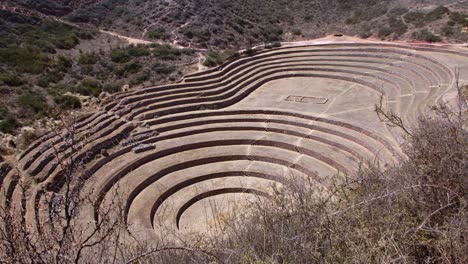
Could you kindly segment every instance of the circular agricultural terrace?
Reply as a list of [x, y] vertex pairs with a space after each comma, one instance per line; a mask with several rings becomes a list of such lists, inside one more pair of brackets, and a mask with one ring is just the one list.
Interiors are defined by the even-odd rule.
[[[455, 68], [460, 69], [460, 82], [468, 80], [468, 53], [464, 47], [370, 42], [349, 42], [330, 39], [324, 42], [286, 44], [280, 48], [263, 50], [250, 57], [243, 57], [207, 71], [188, 75], [178, 83], [125, 92], [116, 95], [114, 101], [102, 107], [102, 111], [79, 121], [74, 127], [75, 145], [66, 144], [68, 133], [44, 136], [18, 157], [17, 169], [5, 170], [1, 178], [1, 202], [12, 210], [21, 208], [30, 227], [39, 229], [47, 219], [51, 209], [43, 200], [44, 193], [63, 191], [65, 167], [57, 163], [56, 154], [66, 161], [70, 158], [85, 165], [86, 170], [78, 176], [83, 183], [82, 192], [94, 201], [94, 208], [83, 208], [83, 220], [91, 223], [99, 221], [97, 211], [111, 202], [109, 197], [117, 190], [124, 201], [124, 216], [132, 232], [149, 236], [157, 235], [161, 227], [169, 228], [178, 234], [207, 230], [221, 218], [255, 196], [271, 196], [273, 185], [280, 186], [293, 179], [311, 178], [319, 186], [326, 186], [328, 178], [339, 173], [352, 174], [363, 161], [377, 161], [383, 166], [393, 165], [401, 159], [402, 130], [381, 123], [373, 109], [383, 95], [383, 103], [401, 117], [405, 125], [411, 128], [420, 116], [428, 113], [428, 106], [452, 98], [455, 91]], [[26, 190], [18, 187], [19, 178], [31, 183]], [[27, 200], [20, 201], [24, 190]]]

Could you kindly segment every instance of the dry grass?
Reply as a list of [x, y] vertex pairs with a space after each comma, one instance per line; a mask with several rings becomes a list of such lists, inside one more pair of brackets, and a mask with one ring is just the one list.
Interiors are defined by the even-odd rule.
[[409, 139], [405, 152], [408, 158], [400, 166], [383, 171], [376, 166], [365, 166], [353, 177], [336, 177], [330, 182], [327, 190], [320, 189], [314, 181], [293, 183], [283, 190], [278, 190], [273, 200], [257, 199], [245, 213], [230, 220], [226, 225], [222, 233], [208, 239], [208, 248], [216, 253], [228, 263], [421, 263], [466, 263], [468, 259], [467, 255], [468, 217], [467, 213], [468, 191], [468, 181], [466, 173], [468, 171], [467, 144], [468, 133], [462, 128], [466, 119], [458, 116], [449, 120], [444, 118], [421, 119], [418, 127]]

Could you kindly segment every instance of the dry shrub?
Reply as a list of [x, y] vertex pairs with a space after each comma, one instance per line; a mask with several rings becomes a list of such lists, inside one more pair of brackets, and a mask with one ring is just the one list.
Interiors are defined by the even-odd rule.
[[250, 206], [246, 212], [229, 221], [221, 234], [210, 238], [208, 247], [219, 254], [227, 263], [386, 263], [394, 262], [403, 263], [467, 263], [468, 212], [467, 208], [468, 192], [467, 132], [462, 127], [466, 120], [460, 116], [455, 117], [450, 119], [442, 118], [422, 119], [410, 138], [404, 151], [408, 158], [398, 166], [384, 171], [373, 165], [364, 166], [354, 177], [335, 176], [328, 184], [326, 189], [320, 187], [312, 180], [300, 184], [294, 183], [282, 190], [277, 190], [273, 199], [269, 200], [259, 199]]

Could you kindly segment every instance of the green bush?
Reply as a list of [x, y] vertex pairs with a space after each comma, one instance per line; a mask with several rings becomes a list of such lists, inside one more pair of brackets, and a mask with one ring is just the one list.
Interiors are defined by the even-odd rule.
[[212, 51], [208, 51], [204, 63], [203, 61], [203, 65], [209, 67], [213, 67], [222, 64], [224, 60], [222, 54], [218, 52], [214, 51], [210, 50]]
[[81, 65], [80, 67], [80, 71], [82, 75], [91, 75], [93, 74], [94, 66], [92, 65], [86, 64], [88, 65]]
[[381, 28], [378, 32], [378, 36], [382, 38], [385, 37], [389, 36], [390, 35], [393, 33], [392, 29], [389, 27], [385, 27]]
[[31, 45], [36, 47], [43, 52], [53, 54], [57, 53], [56, 52], [56, 46], [49, 40], [42, 39], [39, 39], [31, 41]]
[[281, 40], [281, 36], [283, 33], [283, 29], [279, 26], [275, 24], [270, 24], [263, 28], [261, 33], [267, 41], [279, 41]]
[[224, 61], [229, 60], [235, 59], [240, 57], [240, 53], [236, 50], [228, 50], [230, 49], [223, 51], [223, 58], [225, 58]]
[[93, 65], [97, 63], [99, 58], [97, 54], [95, 53], [84, 53], [80, 55], [78, 59], [78, 64], [83, 65]]
[[165, 40], [169, 38], [169, 36], [165, 31], [165, 30], [161, 28], [162, 29], [157, 29], [149, 31], [146, 34], [147, 37], [151, 39], [158, 39]]
[[50, 83], [57, 83], [63, 79], [64, 78], [64, 74], [60, 72], [53, 70], [52, 71], [48, 71], [48, 72], [40, 76], [40, 77], [38, 80], [38, 85], [42, 87], [48, 87]]
[[451, 21], [455, 24], [459, 24], [463, 26], [464, 27], [468, 27], [468, 16], [467, 14], [463, 14], [456, 12], [452, 12], [450, 15], [450, 21]]
[[49, 107], [47, 103], [46, 102], [46, 98], [40, 94], [32, 91], [30, 90], [24, 90], [18, 98], [18, 102], [20, 106], [24, 108], [26, 110], [34, 113], [39, 116], [47, 116]]
[[123, 63], [128, 62], [131, 58], [131, 57], [126, 50], [122, 49], [113, 49], [110, 54], [111, 60], [114, 62], [119, 63]]
[[119, 92], [123, 84], [121, 82], [117, 82], [113, 81], [114, 82], [110, 82], [106, 83], [102, 89], [104, 92], [113, 93]]
[[138, 74], [137, 74], [130, 80], [130, 84], [133, 85], [138, 85], [150, 79], [148, 78], [150, 77], [148, 72], [143, 72]]
[[184, 36], [188, 38], [188, 39], [192, 39], [194, 36], [194, 34], [192, 30], [191, 29], [187, 29], [183, 31]]
[[0, 63], [5, 64], [14, 68], [21, 73], [23, 72], [28, 73], [37, 74], [41, 73], [50, 66], [50, 59], [44, 54], [40, 50], [29, 47], [24, 48], [12, 45], [6, 48], [0, 48]]
[[53, 67], [55, 68], [55, 70], [62, 72], [68, 72], [68, 68], [69, 69], [72, 67], [73, 63], [73, 61], [69, 58], [64, 55], [58, 55], [55, 60]]
[[39, 78], [37, 81], [37, 85], [41, 87], [46, 88], [48, 87], [50, 83], [46, 76], [47, 75], [44, 75], [40, 77]]
[[20, 126], [20, 124], [12, 113], [10, 113], [6, 107], [0, 106], [0, 131], [3, 133], [13, 133], [16, 128]]
[[[165, 44], [161, 45], [162, 44], [154, 44], [155, 45], [152, 45], [153, 49], [152, 51], [154, 55], [155, 56], [163, 60], [175, 60], [183, 54], [183, 51], [182, 51], [169, 45]], [[188, 52], [186, 51], [184, 51], [184, 52]]]
[[80, 43], [78, 36], [73, 32], [63, 36], [60, 36], [56, 39], [54, 41], [55, 46], [60, 49], [64, 49], [68, 50], [73, 48]]
[[67, 92], [71, 90], [70, 89], [68, 86], [59, 84], [57, 85], [49, 86], [47, 89], [48, 94], [54, 97], [62, 95]]
[[150, 52], [147, 45], [140, 44], [135, 46], [134, 45], [130, 45], [130, 46], [126, 48], [127, 53], [128, 51], [129, 56], [136, 57], [146, 56], [150, 55]]
[[19, 74], [11, 73], [2, 73], [4, 74], [0, 74], [0, 84], [4, 84], [8, 86], [13, 86], [15, 87], [23, 85], [26, 82], [17, 75]]
[[151, 54], [148, 46], [140, 44], [135, 46], [133, 45], [128, 46], [130, 47], [114, 49], [112, 50], [110, 55], [113, 62], [120, 63], [124, 63], [129, 62], [132, 58], [133, 57], [137, 57], [148, 56]]
[[118, 66], [115, 70], [115, 74], [118, 76], [123, 77], [121, 76], [126, 76], [129, 74], [134, 74], [138, 72], [142, 67], [142, 66], [139, 62], [135, 61], [131, 61], [124, 64]]
[[81, 107], [81, 103], [79, 99], [77, 97], [68, 95], [57, 95], [59, 96], [54, 96], [54, 100], [56, 104], [58, 104], [61, 109], [67, 110], [76, 109], [80, 109]]
[[100, 82], [96, 80], [92, 79], [85, 79], [77, 86], [76, 91], [82, 95], [89, 96], [93, 96], [98, 97], [102, 90], [102, 86]]
[[442, 39], [441, 37], [436, 35], [427, 29], [424, 29], [419, 31], [413, 32], [413, 37], [418, 40], [429, 42], [438, 42], [442, 41]]

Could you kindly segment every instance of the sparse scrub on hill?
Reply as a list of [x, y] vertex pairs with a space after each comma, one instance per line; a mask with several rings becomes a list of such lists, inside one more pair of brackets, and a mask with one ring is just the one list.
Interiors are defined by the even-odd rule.
[[77, 109], [81, 108], [81, 103], [79, 99], [77, 97], [68, 95], [58, 95], [54, 97], [55, 104], [56, 103], [62, 110], [66, 110]]
[[378, 36], [382, 38], [386, 37], [392, 34], [393, 32], [391, 28], [387, 27], [385, 27], [381, 28], [378, 32]]
[[0, 132], [5, 133], [12, 133], [20, 124], [15, 117], [15, 115], [9, 111], [8, 110], [8, 109], [3, 106], [0, 106]]
[[100, 82], [94, 79], [85, 79], [77, 86], [76, 91], [81, 94], [87, 96], [98, 96], [102, 90], [102, 86]]
[[118, 76], [128, 76], [131, 74], [133, 74], [138, 73], [142, 66], [139, 62], [133, 60], [118, 66], [115, 70], [115, 74]]
[[443, 16], [444, 15], [450, 12], [451, 11], [447, 8], [443, 6], [439, 6], [429, 12], [425, 15], [425, 21], [428, 22], [432, 22], [436, 20], [441, 19]]
[[113, 49], [110, 55], [113, 62], [120, 63], [128, 62], [130, 59], [131, 58], [129, 54], [125, 50], [121, 49]]
[[391, 30], [395, 35], [397, 37], [402, 35], [406, 33], [408, 29], [408, 28], [401, 19], [395, 18], [393, 18], [393, 17], [389, 19], [388, 23]]
[[426, 13], [418, 11], [413, 11], [409, 12], [405, 15], [404, 16], [405, 21], [414, 25], [417, 27], [422, 27], [427, 24], [440, 19], [446, 14], [450, 12], [451, 11], [447, 8], [443, 6], [439, 6]]
[[468, 16], [467, 14], [463, 14], [458, 12], [451, 12], [450, 17], [450, 21], [448, 22], [452, 22], [454, 26], [454, 24], [460, 24], [461, 26], [466, 27], [468, 26]]
[[427, 29], [422, 29], [424, 30], [417, 31], [413, 33], [413, 37], [418, 40], [429, 42], [438, 42], [442, 41], [442, 38], [439, 36], [434, 34], [434, 33]]
[[281, 36], [283, 33], [283, 29], [279, 26], [275, 24], [271, 24], [266, 26], [262, 29], [262, 34], [268, 42], [269, 41], [279, 41], [281, 40]]
[[414, 25], [417, 27], [421, 27], [424, 25], [425, 19], [425, 14], [421, 12], [416, 12], [414, 11], [407, 13], [404, 17], [405, 21]]
[[[57, 21], [0, 10], [0, 31], [3, 35], [0, 39], [0, 89], [14, 95], [2, 97], [0, 101], [14, 112], [24, 113], [19, 119], [21, 123], [31, 124], [41, 116], [34, 113], [28, 105], [19, 103], [20, 94], [16, 92], [23, 86], [27, 86], [33, 91], [44, 96], [43, 101], [47, 106], [53, 108], [57, 106], [63, 109], [70, 109], [78, 106], [75, 99], [72, 103], [68, 97], [61, 97], [68, 92], [79, 92], [86, 95], [97, 96], [103, 88], [99, 88], [80, 85], [83, 80], [91, 79], [113, 87], [104, 91], [111, 92], [119, 91], [121, 86], [125, 84], [138, 85], [158, 84], [181, 77], [183, 65], [193, 61], [194, 50], [186, 49], [178, 49], [168, 45], [130, 45], [126, 46], [119, 40], [98, 33], [92, 30], [73, 27]], [[167, 66], [165, 70], [160, 68], [152, 73], [152, 66], [165, 60], [169, 60], [178, 66]], [[111, 38], [119, 46], [107, 47], [102, 40], [106, 40], [110, 45]], [[48, 3], [42, 3], [41, 7], [47, 10]], [[117, 89], [114, 84], [120, 84]], [[9, 130], [14, 134], [18, 132]]]
[[32, 114], [41, 117], [46, 116], [48, 115], [48, 111], [47, 111], [49, 107], [43, 95], [29, 89], [23, 89], [18, 91], [20, 94], [18, 100], [19, 104], [21, 104], [27, 112], [30, 112], [27, 114]]
[[19, 76], [15, 73], [3, 73], [1, 74], [0, 75], [0, 84], [4, 84], [10, 86], [17, 87], [22, 85], [25, 84], [25, 81]]
[[303, 35], [302, 34], [302, 31], [299, 29], [294, 29], [294, 31], [293, 29], [291, 33], [294, 35], [299, 36]]
[[194, 50], [190, 49], [178, 49], [171, 46], [167, 44], [153, 44], [149, 46], [153, 49], [151, 51], [154, 56], [160, 59], [165, 60], [175, 60], [179, 58], [183, 55], [192, 55], [195, 53]]
[[165, 40], [169, 38], [171, 36], [167, 34], [164, 28], [155, 28], [157, 29], [152, 29], [147, 32], [146, 35], [148, 38], [152, 39], [156, 39]]
[[385, 3], [381, 3], [379, 4], [371, 5], [367, 8], [359, 9], [353, 12], [352, 16], [347, 19], [346, 18], [346, 23], [349, 24], [356, 24], [362, 21], [368, 21], [372, 20], [372, 19], [383, 15], [387, 13], [387, 7]]
[[[106, 0], [82, 3], [82, 2], [59, 0], [52, 4], [42, 1], [16, 0], [47, 13], [55, 11], [65, 18], [74, 22], [87, 23], [132, 36], [144, 36], [151, 39], [176, 39], [184, 45], [189, 43], [201, 48], [226, 48], [252, 46], [268, 41], [272, 41], [291, 37], [281, 32], [292, 32], [296, 29], [302, 29], [304, 36], [318, 37], [340, 28], [344, 34], [351, 35], [358, 34], [362, 23], [370, 23], [373, 33], [377, 34], [383, 22], [390, 17], [403, 18], [412, 27], [422, 27], [446, 18], [451, 9], [457, 10], [456, 4], [452, 7], [442, 6], [455, 1], [441, 0], [420, 1], [416, 0], [397, 1], [387, 0], [331, 0], [323, 1], [299, 0], [291, 2], [283, 0], [269, 1], [265, 2], [259, 1], [221, 0], [213, 2], [190, 0], [180, 0], [156, 2], [147, 0], [133, 1], [124, 1]], [[461, 35], [455, 34], [450, 36], [451, 40], [465, 41]], [[403, 38], [412, 38], [410, 33]], [[432, 5], [432, 9], [426, 9]]]
[[148, 71], [144, 71], [134, 75], [130, 81], [130, 84], [133, 85], [137, 85], [141, 84], [146, 81], [150, 79], [149, 78], [150, 73]]
[[410, 10], [406, 7], [402, 6], [398, 6], [389, 10], [388, 13], [389, 16], [392, 17], [400, 16], [408, 12]]
[[0, 48], [0, 64], [4, 64], [7, 65], [18, 72], [23, 73], [39, 74], [49, 67], [51, 62], [50, 58], [44, 54], [36, 48], [32, 47], [21, 47], [12, 45], [4, 48]]
[[38, 80], [38, 85], [44, 88], [46, 88], [52, 83], [57, 83], [63, 79], [64, 78], [64, 74], [60, 72], [53, 70], [52, 71], [48, 71], [48, 72], [41, 75]]
[[156, 73], [166, 75], [171, 73], [175, 71], [176, 71], [176, 67], [174, 65], [163, 63], [157, 62], [159, 63], [155, 63], [152, 68]]
[[206, 57], [203, 63], [203, 65], [209, 67], [213, 67], [222, 64], [224, 61], [223, 55], [219, 52], [214, 51], [210, 50], [206, 55]]
[[93, 53], [83, 53], [85, 54], [81, 54], [78, 58], [78, 64], [83, 65], [93, 65], [97, 63], [99, 58], [99, 57], [97, 54]]

